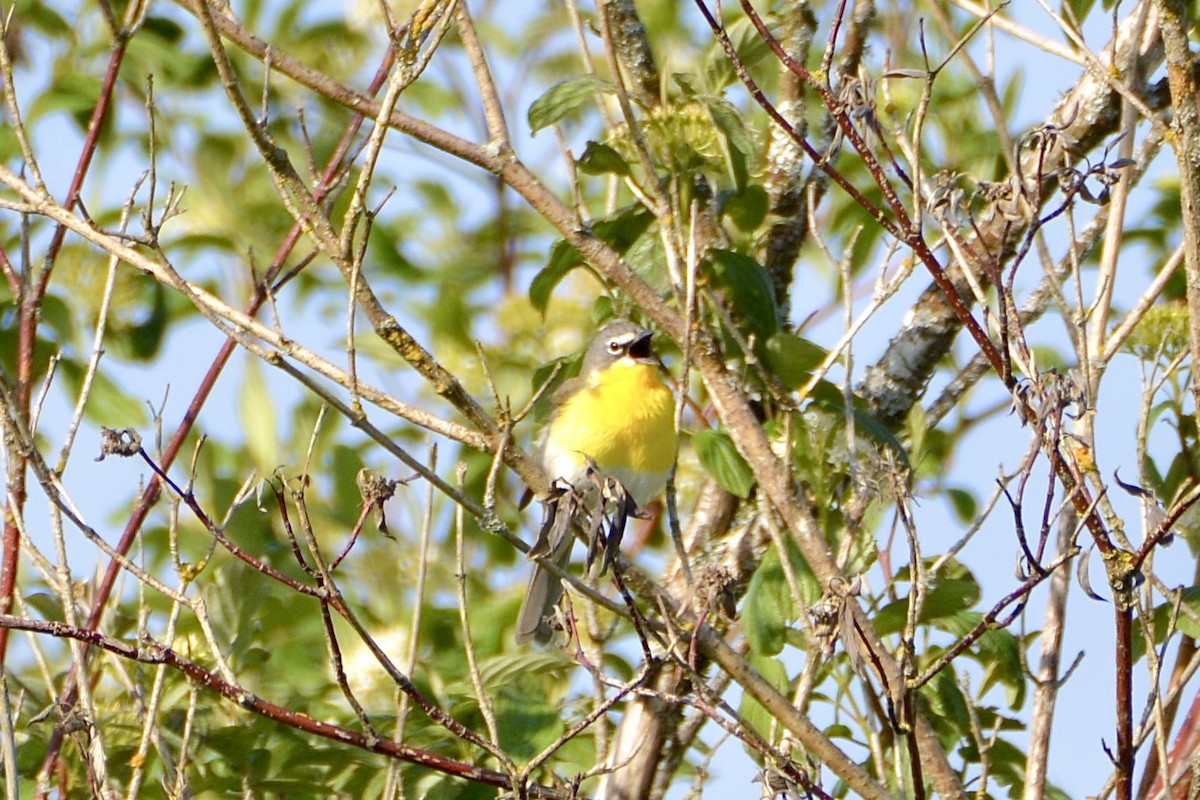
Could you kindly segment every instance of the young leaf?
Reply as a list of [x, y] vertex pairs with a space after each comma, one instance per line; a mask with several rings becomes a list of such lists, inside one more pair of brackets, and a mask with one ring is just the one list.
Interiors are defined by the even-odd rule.
[[770, 337], [765, 344], [762, 355], [767, 368], [790, 390], [798, 389], [808, 381], [812, 373], [826, 358], [828, 351], [810, 340], [785, 332], [779, 332]]
[[781, 652], [786, 642], [787, 631], [794, 614], [794, 606], [777, 551], [772, 549], [766, 555], [751, 579], [741, 611], [740, 617], [747, 641], [753, 652], [762, 655], [776, 655]]
[[779, 330], [776, 299], [772, 285], [764, 267], [750, 257], [734, 251], [714, 249], [711, 253], [713, 271], [718, 283], [726, 292], [733, 306], [735, 318], [746, 323], [750, 331], [757, 335], [760, 341], [765, 341]]
[[764, 222], [769, 206], [769, 198], [765, 189], [760, 184], [754, 183], [746, 186], [742, 191], [725, 193], [721, 205], [721, 212], [741, 231], [749, 233], [754, 231]]
[[274, 402], [264, 379], [261, 368], [257, 360], [249, 360], [239, 396], [239, 411], [246, 439], [247, 448], [257, 464], [267, 474], [278, 465], [278, 427]]
[[630, 166], [620, 154], [612, 147], [595, 141], [589, 141], [584, 152], [577, 161], [578, 170], [588, 175], [614, 174], [628, 177], [631, 173]]
[[[857, 402], [853, 404], [852, 412], [857, 433], [891, 450], [906, 468], [912, 468], [908, 453], [896, 436], [887, 427], [871, 414], [859, 407]], [[836, 396], [828, 396], [814, 397], [814, 405], [824, 409], [841, 415], [845, 414], [844, 399], [839, 391]]]
[[970, 491], [960, 488], [950, 487], [946, 489], [948, 499], [958, 519], [965, 524], [972, 524], [977, 520], [978, 508], [978, 502]]
[[642, 235], [654, 220], [653, 214], [639, 203], [625, 208], [610, 216], [596, 221], [591, 226], [596, 235], [613, 247], [617, 252], [624, 254]]
[[754, 475], [748, 465], [737, 451], [731, 438], [725, 431], [701, 430], [693, 435], [693, 446], [698, 458], [705, 469], [725, 490], [743, 499], [747, 499], [755, 483]]
[[539, 271], [530, 284], [529, 297], [531, 305], [540, 313], [544, 315], [554, 289], [571, 270], [581, 263], [581, 256], [577, 249], [563, 240], [557, 240], [552, 247], [550, 258], [545, 266]]
[[[569, 272], [584, 261], [577, 249], [562, 239], [553, 244], [548, 262], [531, 282], [529, 293], [530, 302], [540, 313], [544, 314], [554, 289]], [[653, 215], [643, 207], [639, 205], [625, 208], [610, 217], [595, 221], [592, 226], [594, 233], [623, 255], [646, 230], [653, 220]]]
[[[787, 694], [790, 682], [786, 667], [780, 658], [761, 655], [752, 650], [747, 659], [748, 664], [779, 692]], [[778, 730], [778, 719], [747, 692], [742, 695], [739, 712], [751, 730], [762, 731]]]
[[[93, 376], [88, 401], [84, 409], [85, 417], [95, 423], [115, 428], [133, 427], [137, 428], [144, 427], [147, 423], [146, 410], [141, 399], [135, 399], [124, 393], [120, 387], [102, 371], [98, 370]], [[80, 363], [70, 359], [64, 359], [59, 363], [58, 370], [63, 379], [63, 386], [69, 393], [71, 402], [75, 401], [82, 386], [84, 368]]]
[[744, 122], [735, 107], [723, 98], [707, 97], [703, 99], [715, 125], [722, 135], [727, 151], [727, 161], [732, 181], [737, 191], [744, 191], [748, 178], [748, 169], [747, 162], [754, 150], [753, 143]]
[[556, 123], [567, 115], [577, 110], [594, 97], [595, 92], [613, 93], [614, 89], [611, 83], [592, 75], [585, 75], [558, 82], [532, 103], [528, 112], [528, 122], [533, 133]]

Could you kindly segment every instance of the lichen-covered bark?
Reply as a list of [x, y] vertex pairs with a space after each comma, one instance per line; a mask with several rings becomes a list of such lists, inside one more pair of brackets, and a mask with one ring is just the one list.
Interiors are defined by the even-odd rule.
[[[1039, 202], [1026, 206], [1020, 215], [997, 213], [977, 226], [979, 231], [965, 241], [977, 262], [1004, 265], [1016, 254], [1016, 247], [1052, 195], [1050, 174], [1038, 175], [1039, 163], [1056, 167], [1076, 163], [1119, 128], [1122, 103], [1111, 76], [1134, 71], [1145, 76], [1163, 61], [1155, 14], [1144, 15], [1148, 0], [1131, 10], [1101, 57], [1105, 73], [1087, 72], [1047, 118], [1043, 128], [1053, 132], [1055, 141], [1045, 151], [1031, 149], [1022, 154], [1020, 180], [1033, 190], [1029, 195]], [[926, 386], [938, 363], [949, 351], [961, 324], [940, 288], [931, 284], [921, 295], [882, 357], [869, 370], [859, 390], [876, 417], [892, 430], [898, 429]], [[947, 274], [963, 299], [972, 297], [958, 263], [947, 265]], [[1139, 84], [1133, 89], [1148, 100], [1153, 88]], [[987, 275], [974, 276], [986, 286]]]

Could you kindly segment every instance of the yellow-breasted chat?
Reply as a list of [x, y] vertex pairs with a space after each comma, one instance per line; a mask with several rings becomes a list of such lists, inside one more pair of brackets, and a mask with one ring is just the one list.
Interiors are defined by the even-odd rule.
[[[651, 350], [651, 332], [631, 322], [619, 319], [604, 326], [587, 347], [578, 376], [564, 383], [552, 396], [550, 416], [539, 434], [534, 453], [552, 483], [565, 483], [583, 495], [584, 507], [598, 503], [594, 472], [618, 481], [638, 506], [646, 506], [663, 491], [676, 457], [675, 404], [673, 393], [659, 378], [659, 363]], [[535, 563], [516, 629], [517, 642], [550, 641], [554, 608], [563, 592], [559, 577]], [[574, 537], [571, 519], [544, 527], [530, 554], [543, 556], [564, 569], [569, 560]]]

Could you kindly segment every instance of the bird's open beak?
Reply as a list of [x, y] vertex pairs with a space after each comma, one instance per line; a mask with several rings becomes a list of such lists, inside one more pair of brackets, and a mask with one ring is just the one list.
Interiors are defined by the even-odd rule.
[[639, 361], [652, 361], [653, 357], [651, 347], [652, 332], [646, 331], [641, 336], [630, 343], [627, 353], [629, 357]]

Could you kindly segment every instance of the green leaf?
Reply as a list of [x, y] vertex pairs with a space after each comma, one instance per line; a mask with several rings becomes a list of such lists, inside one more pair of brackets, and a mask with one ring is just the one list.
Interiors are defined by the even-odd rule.
[[151, 71], [155, 73], [156, 85], [182, 84], [197, 89], [208, 75], [217, 75], [210, 58], [205, 65], [190, 48], [183, 47], [181, 41], [186, 31], [176, 22], [164, 17], [150, 16], [129, 43], [126, 60], [122, 67], [130, 74], [139, 74]]
[[[85, 417], [95, 423], [113, 428], [142, 427], [147, 424], [146, 410], [141, 399], [130, 398], [103, 372], [98, 370], [93, 377], [89, 396], [84, 409]], [[63, 384], [70, 395], [71, 402], [74, 403], [82, 386], [84, 367], [74, 360], [65, 359], [59, 363], [58, 370], [63, 379]]]
[[273, 399], [266, 384], [258, 361], [252, 359], [247, 362], [246, 372], [239, 396], [239, 410], [245, 436], [247, 449], [263, 474], [269, 474], [280, 463], [278, 455], [278, 426]]
[[[927, 624], [940, 620], [951, 618], [971, 608], [980, 599], [980, 587], [968, 573], [963, 574], [967, 577], [939, 580], [926, 593], [922, 601], [918, 623]], [[885, 636], [902, 631], [907, 621], [910, 597], [906, 596], [885, 606], [878, 612], [874, 621], [879, 634]]]
[[942, 670], [929, 681], [921, 690], [921, 696], [928, 704], [930, 709], [940, 725], [951, 724], [957, 732], [962, 733], [970, 730], [970, 719], [969, 704], [955, 680], [953, 670]]
[[528, 122], [533, 133], [556, 123], [567, 115], [577, 110], [587, 102], [593, 99], [596, 92], [611, 94], [615, 91], [613, 85], [609, 82], [592, 75], [585, 75], [561, 81], [554, 85], [532, 103], [528, 112]]
[[661, 293], [669, 290], [665, 268], [666, 258], [661, 238], [652, 227], [647, 226], [646, 230], [622, 253], [624, 260], [640, 277]]
[[40, 615], [43, 619], [54, 621], [61, 621], [64, 617], [62, 599], [48, 592], [34, 592], [24, 596], [23, 601]]
[[10, 125], [0, 126], [0, 159], [7, 161], [17, 156], [20, 151], [19, 143], [15, 133]]
[[40, 310], [41, 321], [54, 332], [55, 341], [61, 345], [73, 343], [76, 333], [76, 329], [74, 315], [70, 306], [64, 299], [48, 293], [43, 299]]
[[422, 278], [421, 272], [418, 266], [414, 264], [404, 252], [402, 246], [405, 241], [404, 237], [380, 236], [371, 236], [368, 245], [371, 254], [370, 261], [390, 277], [397, 277], [402, 280], [416, 285]]
[[624, 176], [631, 176], [631, 168], [624, 158], [612, 146], [589, 140], [584, 152], [577, 161], [577, 166], [580, 171], [590, 175], [613, 174]]
[[[1180, 487], [1192, 474], [1192, 466], [1191, 461], [1186, 452], [1180, 452], [1175, 455], [1171, 462], [1165, 475], [1157, 483], [1156, 493], [1161, 498], [1174, 498], [1179, 492]], [[1183, 420], [1179, 423], [1181, 428]], [[1157, 468], [1157, 462], [1153, 465]]]
[[719, 286], [724, 289], [733, 307], [735, 319], [743, 323], [763, 342], [779, 330], [779, 324], [775, 294], [766, 269], [749, 256], [731, 250], [713, 249], [710, 254], [713, 272]]
[[703, 92], [697, 84], [695, 76], [685, 73], [680, 73], [676, 72], [671, 74], [671, 79], [680, 90], [682, 97], [686, 99], [691, 99], [698, 96]]
[[591, 226], [594, 233], [615, 249], [619, 253], [624, 254], [646, 231], [654, 220], [653, 214], [639, 203], [627, 207], [610, 216], [595, 221]]
[[[1174, 624], [1174, 632], [1182, 633], [1193, 638], [1200, 638], [1200, 629], [1189, 617], [1188, 613], [1176, 612], [1174, 600], [1170, 600], [1155, 607], [1152, 615], [1153, 623], [1153, 637], [1156, 644], [1161, 644], [1169, 629], [1169, 625]], [[1194, 586], [1182, 590], [1179, 594], [1180, 604], [1195, 614], [1200, 614], [1200, 586]], [[1140, 659], [1145, 653], [1145, 638], [1142, 632], [1143, 621], [1139, 619], [1134, 622], [1132, 649], [1134, 660]]]
[[[970, 609], [979, 603], [981, 592], [973, 574], [961, 565], [949, 564], [928, 597], [921, 618], [921, 623], [928, 623], [958, 639], [974, 631], [983, 622], [984, 614]], [[1005, 689], [1007, 702], [1011, 708], [1019, 708], [1023, 704], [1027, 688], [1020, 641], [1009, 630], [993, 630], [985, 631], [966, 654], [982, 666], [985, 675], [979, 692], [986, 692], [989, 687], [1000, 684]], [[903, 614], [906, 609], [884, 609], [879, 614]], [[907, 580], [907, 570], [901, 570], [901, 580]], [[890, 628], [895, 622], [885, 622]]]
[[947, 488], [946, 495], [957, 517], [961, 522], [969, 524], [976, 522], [978, 508], [978, 502], [972, 493], [967, 490], [959, 488]]
[[994, 685], [1000, 685], [1005, 688], [1007, 705], [1013, 709], [1018, 709], [1023, 705], [1027, 688], [1025, 668], [1022, 662], [1020, 641], [1009, 630], [989, 630], [982, 635], [977, 643], [978, 658], [984, 667], [985, 674], [980, 686], [980, 693], [985, 693]]
[[817, 406], [828, 411], [835, 411], [844, 418], [844, 396], [843, 389], [827, 379], [820, 379], [809, 395]]
[[[781, 735], [782, 731], [777, 719], [746, 691], [739, 705], [739, 713], [747, 722], [751, 730], [757, 731], [764, 735], [773, 730], [775, 736]], [[762, 656], [751, 651], [746, 661], [776, 690], [786, 695], [789, 689], [790, 683], [786, 667], [778, 658]]]
[[[761, 36], [745, 16], [733, 19], [726, 27], [726, 31], [742, 65], [753, 73], [754, 67], [766, 57], [772, 57], [766, 38]], [[715, 44], [703, 60], [704, 84], [710, 92], [718, 93], [732, 84], [739, 83], [737, 73], [724, 53], [720, 44]], [[799, 18], [810, 17], [814, 13], [801, 5], [794, 6], [788, 14]]]
[[130, 345], [130, 356], [140, 361], [149, 361], [157, 354], [163, 341], [167, 325], [169, 321], [167, 291], [159, 282], [153, 282], [150, 289], [151, 297], [150, 313], [145, 319], [130, 327], [124, 334]]
[[914, 454], [922, 465], [937, 470], [941, 465], [936, 460], [936, 455], [928, 451], [926, 447], [927, 440], [935, 441], [937, 437], [929, 437], [930, 428], [925, 409], [920, 403], [914, 403], [904, 421], [903, 435], [907, 436], [909, 451]]
[[786, 643], [788, 628], [794, 616], [794, 605], [777, 550], [771, 549], [765, 555], [762, 562], [751, 578], [741, 610], [740, 617], [747, 641], [754, 653], [765, 655], [778, 655]]
[[848, 741], [857, 743], [857, 740], [849, 726], [840, 723], [827, 726], [824, 730], [826, 737], [833, 739], [843, 739]]
[[763, 348], [763, 360], [770, 371], [790, 390], [798, 389], [808, 381], [813, 371], [823, 363], [828, 354], [827, 350], [808, 339], [785, 332], [780, 332], [771, 336], [766, 342]]
[[552, 247], [550, 257], [547, 263], [535, 276], [530, 285], [529, 292], [530, 303], [538, 312], [544, 315], [554, 289], [568, 273], [582, 262], [582, 257], [578, 250], [564, 240], [557, 240]]
[[32, 123], [51, 113], [62, 111], [72, 116], [81, 129], [85, 127], [101, 91], [101, 79], [86, 72], [71, 72], [57, 77], [49, 91], [39, 94], [30, 105], [26, 121]]
[[702, 466], [722, 488], [743, 499], [747, 499], [755, 483], [755, 478], [749, 466], [737, 451], [730, 436], [724, 431], [704, 429], [693, 434], [693, 447]]
[[754, 146], [744, 121], [735, 107], [729, 102], [721, 98], [709, 96], [702, 98], [715, 125], [720, 132], [726, 148], [727, 164], [731, 179], [737, 191], [743, 191], [748, 181], [748, 161], [754, 150]]
[[582, 361], [582, 352], [571, 356], [563, 356], [548, 362], [535, 370], [531, 382], [531, 391], [536, 393], [554, 375], [553, 383], [545, 388], [534, 407], [533, 416], [535, 421], [540, 424], [548, 419], [552, 409], [554, 392], [567, 380], [577, 375]]
[[1095, 0], [1064, 0], [1060, 5], [1063, 15], [1068, 21], [1081, 25], [1091, 11], [1095, 4]]
[[68, 36], [74, 27], [47, 3], [31, 3], [26, 6], [22, 6], [19, 19], [21, 24], [39, 32], [50, 38]]
[[176, 21], [162, 16], [148, 15], [139, 31], [139, 36], [150, 34], [178, 46], [186, 35], [186, 30]]
[[[857, 434], [864, 436], [868, 439], [893, 451], [905, 467], [911, 469], [911, 463], [907, 452], [902, 444], [890, 430], [871, 414], [860, 408], [856, 402], [851, 409]], [[836, 396], [824, 394], [818, 398], [814, 391], [814, 406], [845, 416], [845, 408], [844, 399], [839, 391]]]
[[755, 231], [764, 221], [769, 208], [769, 197], [766, 191], [759, 183], [748, 184], [741, 192], [731, 192], [724, 195], [721, 205], [721, 213], [728, 217], [738, 229], [748, 233]]
[[[571, 270], [583, 263], [583, 257], [576, 248], [563, 240], [557, 240], [552, 247], [549, 261], [534, 278], [530, 285], [529, 296], [531, 305], [544, 315], [554, 289]], [[653, 215], [641, 205], [626, 207], [609, 217], [595, 221], [591, 230], [623, 256], [653, 222]]]

